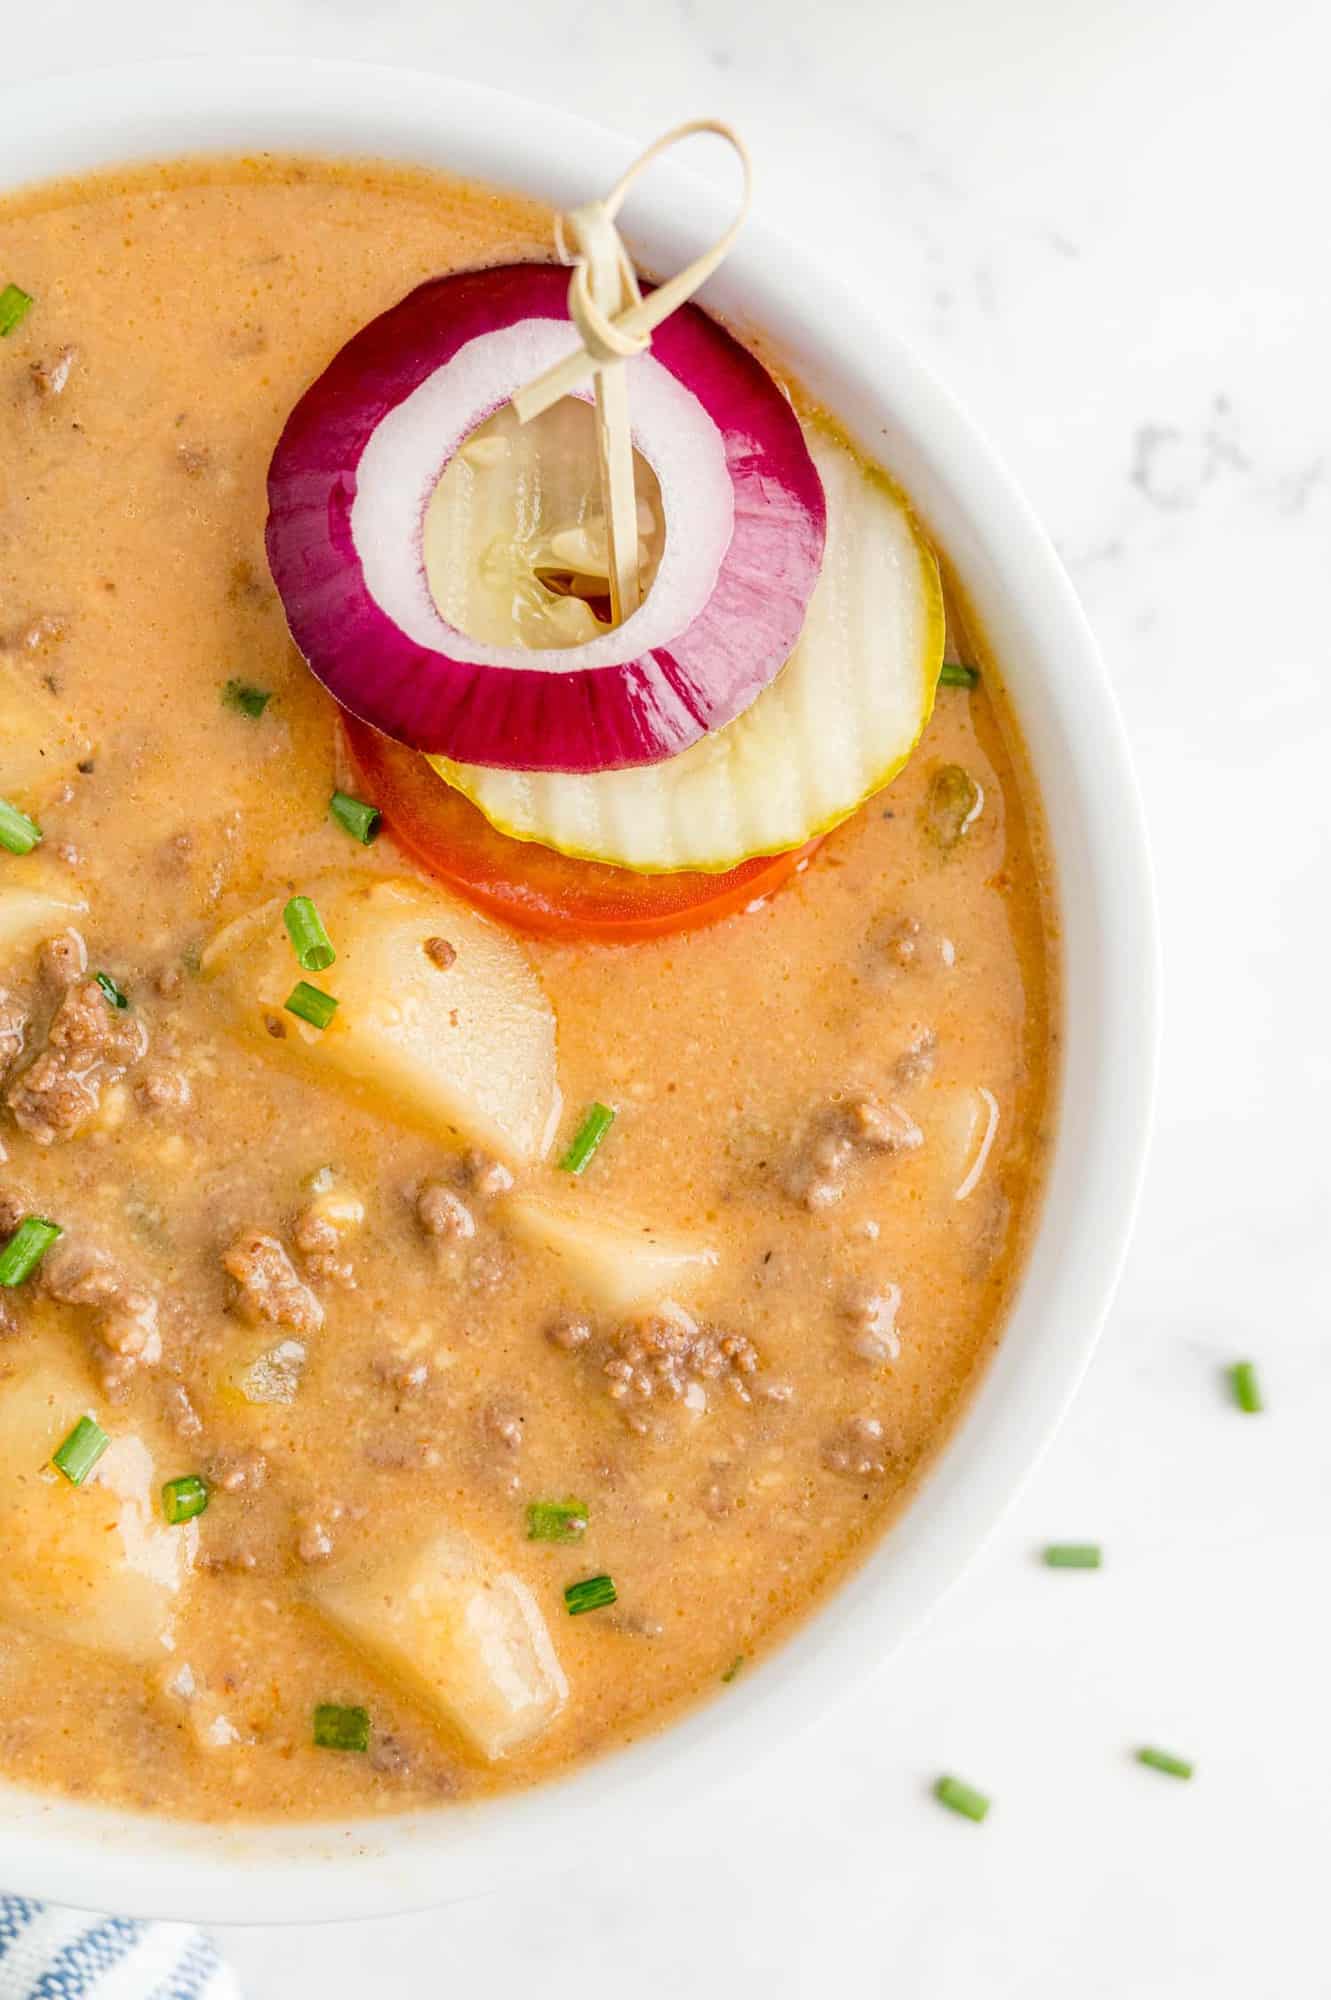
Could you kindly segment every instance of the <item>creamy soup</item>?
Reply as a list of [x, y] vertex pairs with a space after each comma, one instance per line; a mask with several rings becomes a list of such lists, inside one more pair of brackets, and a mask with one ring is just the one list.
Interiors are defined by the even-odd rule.
[[[25, 193], [0, 206], [0, 276], [33, 300], [0, 349], [0, 797], [43, 834], [30, 852], [0, 851], [0, 1239], [19, 1274], [0, 1294], [0, 1769], [33, 1786], [194, 1817], [354, 1815], [464, 1799], [548, 1776], [637, 1737], [704, 1696], [739, 1703], [762, 1658], [884, 1530], [942, 1444], [1001, 1333], [1041, 1187], [1056, 1039], [1049, 857], [998, 669], [949, 598], [949, 656], [979, 670], [947, 678], [910, 762], [778, 887], [710, 924], [627, 943], [513, 931], [442, 887], [387, 830], [367, 845], [328, 811], [334, 791], [379, 804], [290, 638], [264, 555], [265, 472], [288, 411], [355, 329], [438, 271], [552, 256], [550, 214], [510, 195], [398, 169], [267, 158], [171, 165]], [[281, 914], [308, 895], [341, 954], [332, 971], [298, 967]], [[283, 1004], [298, 975], [339, 1000], [328, 1034]], [[615, 1115], [584, 1163], [570, 1153], [590, 1106]]]

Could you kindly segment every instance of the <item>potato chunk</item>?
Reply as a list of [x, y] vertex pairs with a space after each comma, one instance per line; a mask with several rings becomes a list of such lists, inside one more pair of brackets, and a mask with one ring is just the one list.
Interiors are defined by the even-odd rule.
[[567, 1684], [539, 1607], [525, 1583], [467, 1535], [449, 1528], [407, 1548], [387, 1551], [375, 1562], [321, 1578], [314, 1598], [323, 1615], [383, 1671], [452, 1726], [487, 1760], [497, 1759], [537, 1737], [559, 1713], [567, 1697]]
[[563, 1266], [572, 1285], [592, 1305], [614, 1312], [660, 1303], [662, 1299], [689, 1291], [716, 1266], [717, 1252], [694, 1240], [666, 1234], [647, 1224], [599, 1215], [583, 1209], [517, 1196], [505, 1204], [503, 1217], [518, 1237], [551, 1253]]
[[94, 1414], [95, 1403], [78, 1371], [60, 1357], [46, 1354], [0, 1390], [0, 1619], [62, 1644], [76, 1644], [136, 1665], [162, 1661], [172, 1614], [198, 1544], [195, 1524], [167, 1527], [157, 1503], [159, 1483], [150, 1449], [139, 1435], [116, 1433], [104, 1410], [101, 1414], [113, 1440], [83, 1485], [75, 1487], [49, 1465], [51, 1456], [84, 1414]]
[[78, 760], [89, 748], [29, 660], [20, 663], [0, 658], [0, 794], [30, 813], [39, 810], [74, 773]]
[[283, 1009], [302, 974], [283, 925], [281, 898], [245, 915], [213, 939], [202, 965], [234, 1007], [235, 1017], [273, 1060], [289, 1060], [293, 1051], [325, 1072], [371, 1091], [403, 1117], [473, 1142], [516, 1162], [537, 1158], [545, 1149], [557, 1100], [554, 1015], [534, 970], [516, 940], [466, 907], [420, 882], [342, 873], [301, 886], [314, 899], [338, 955], [334, 965], [307, 978], [338, 1001], [338, 1010], [326, 1030], [311, 1028]]
[[0, 885], [0, 971], [8, 964], [16, 953], [67, 928], [86, 911], [86, 904], [63, 888], [54, 887], [47, 870], [29, 868], [25, 862], [11, 859]]

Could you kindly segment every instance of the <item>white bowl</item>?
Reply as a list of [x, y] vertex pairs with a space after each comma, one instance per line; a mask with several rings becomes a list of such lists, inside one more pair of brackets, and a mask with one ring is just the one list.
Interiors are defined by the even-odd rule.
[[[726, 1699], [562, 1782], [491, 1803], [345, 1825], [214, 1828], [174, 1823], [2, 1789], [0, 1883], [8, 1890], [95, 1908], [214, 1921], [312, 1920], [385, 1915], [478, 1893], [509, 1876], [541, 1872], [550, 1852], [627, 1847], [641, 1818], [697, 1798], [785, 1740], [879, 1665], [961, 1572], [1050, 1438], [1088, 1362], [1125, 1253], [1144, 1158], [1155, 1065], [1157, 950], [1144, 828], [1119, 716], [1090, 632], [1052, 547], [990, 448], [900, 340], [780, 237], [754, 221], [704, 298], [771, 333], [805, 382], [900, 479], [960, 573], [1001, 662], [1041, 786], [1059, 872], [1065, 965], [1063, 1069], [1056, 1146], [1039, 1230], [1001, 1348], [958, 1430], [905, 1516], [820, 1612]], [[26, 84], [4, 93], [0, 130], [0, 188], [138, 158], [193, 152], [272, 149], [397, 159], [444, 168], [571, 205], [610, 185], [633, 150], [624, 140], [556, 111], [437, 76], [331, 63], [242, 65], [170, 62]], [[633, 200], [634, 241], [648, 265], [674, 270], [727, 220], [727, 198], [663, 167]]]

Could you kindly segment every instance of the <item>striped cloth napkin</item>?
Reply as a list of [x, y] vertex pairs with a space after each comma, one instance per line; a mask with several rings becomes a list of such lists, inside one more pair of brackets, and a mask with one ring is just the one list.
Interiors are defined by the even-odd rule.
[[221, 1963], [210, 1937], [191, 1925], [102, 1916], [45, 1904], [21, 1897], [0, 1895], [0, 2000], [241, 2000], [233, 1976]]

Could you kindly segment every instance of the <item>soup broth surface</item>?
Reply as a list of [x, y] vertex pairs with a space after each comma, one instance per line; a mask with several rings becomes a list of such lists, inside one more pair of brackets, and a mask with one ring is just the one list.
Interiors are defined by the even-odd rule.
[[[805, 871], [762, 907], [696, 931], [629, 946], [523, 939], [556, 1018], [563, 1113], [549, 1159], [519, 1172], [521, 1186], [709, 1246], [715, 1265], [677, 1304], [635, 1314], [596, 1308], [565, 1265], [509, 1228], [491, 1167], [458, 1135], [412, 1123], [242, 1035], [205, 962], [208, 943], [229, 921], [339, 869], [422, 880], [388, 837], [361, 849], [328, 816], [329, 793], [347, 778], [333, 706], [292, 649], [264, 558], [265, 468], [291, 405], [355, 329], [432, 273], [551, 253], [551, 215], [533, 202], [424, 173], [270, 157], [155, 168], [34, 191], [0, 205], [0, 271], [37, 301], [0, 353], [0, 790], [41, 822], [41, 847], [0, 859], [0, 1101], [44, 1055], [71, 975], [69, 929], [128, 1000], [74, 1110], [53, 1100], [46, 1134], [0, 1109], [0, 1237], [33, 1211], [65, 1232], [33, 1280], [0, 1294], [0, 1543], [0, 1769], [29, 1785], [198, 1818], [356, 1815], [469, 1797], [547, 1776], [638, 1736], [704, 1695], [737, 1702], [763, 1654], [884, 1529], [940, 1446], [999, 1336], [1037, 1201], [1052, 1098], [1054, 924], [1039, 815], [997, 674], [949, 603], [952, 642], [983, 670], [977, 689], [947, 687], [905, 772], [824, 842]], [[509, 1754], [489, 1759], [321, 1611], [321, 1591], [441, 1532], [461, 1532], [529, 1590], [569, 1688], [549, 1727]], [[95, 1550], [71, 1582], [37, 1529], [55, 1475], [33, 1456], [25, 1394], [51, 1377], [104, 1425], [116, 1449], [66, 1509], [150, 1493], [153, 1537], [126, 1569], [124, 1632], [97, 1592]], [[576, 1185], [555, 1164], [592, 1101], [615, 1107], [614, 1126]], [[134, 1581], [175, 1564], [168, 1637], [140, 1645]], [[368, 1711], [369, 1748], [358, 1754], [317, 1746], [311, 1717], [329, 1703]], [[28, 888], [66, 901], [68, 918], [6, 943], [5, 898]], [[245, 1245], [273, 1239], [300, 1291], [271, 1318]], [[968, 773], [978, 807], [952, 844], [939, 837], [940, 774]], [[180, 1527], [161, 1522], [159, 1486], [190, 1474], [209, 1482], [207, 1511]], [[576, 1543], [528, 1539], [531, 1503], [573, 1501], [584, 1511]], [[294, 1371], [290, 1400], [250, 1401], [238, 1383], [262, 1360]], [[565, 1587], [604, 1573], [615, 1603], [570, 1616]], [[272, 697], [252, 715], [229, 682]]]

